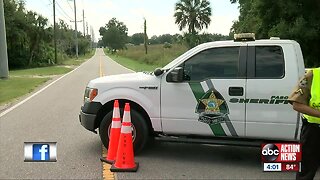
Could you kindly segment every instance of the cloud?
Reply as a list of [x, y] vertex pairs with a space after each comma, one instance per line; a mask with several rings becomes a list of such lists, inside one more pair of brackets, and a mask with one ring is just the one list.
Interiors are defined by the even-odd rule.
[[237, 20], [237, 18], [235, 18], [232, 16], [212, 16], [211, 19], [211, 23], [207, 30], [203, 30], [209, 33], [216, 33], [226, 35], [228, 35], [230, 31], [231, 26], [232, 27], [234, 19], [235, 20]]

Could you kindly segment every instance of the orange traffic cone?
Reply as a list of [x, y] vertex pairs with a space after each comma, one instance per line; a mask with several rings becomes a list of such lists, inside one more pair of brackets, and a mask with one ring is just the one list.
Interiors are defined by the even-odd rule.
[[125, 106], [123, 120], [122, 124], [120, 137], [117, 154], [115, 162], [111, 167], [110, 170], [113, 172], [136, 172], [138, 168], [139, 164], [134, 162], [134, 155], [132, 139], [131, 119], [130, 114], [130, 107], [129, 103], [126, 103]]
[[121, 120], [120, 115], [119, 104], [118, 100], [115, 100], [114, 103], [113, 115], [112, 120], [111, 128], [109, 138], [109, 143], [108, 147], [107, 156], [105, 159], [102, 157], [99, 159], [102, 161], [111, 164], [115, 161], [118, 147], [120, 134], [121, 126]]

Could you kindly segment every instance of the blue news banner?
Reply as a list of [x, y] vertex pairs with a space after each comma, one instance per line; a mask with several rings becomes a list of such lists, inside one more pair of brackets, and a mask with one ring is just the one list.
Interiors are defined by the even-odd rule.
[[25, 142], [24, 145], [24, 161], [27, 162], [56, 162], [57, 160], [57, 146], [56, 142]]

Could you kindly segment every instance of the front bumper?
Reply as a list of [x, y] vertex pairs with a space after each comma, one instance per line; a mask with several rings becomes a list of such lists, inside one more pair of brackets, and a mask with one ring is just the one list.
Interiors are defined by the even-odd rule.
[[91, 131], [97, 133], [95, 130], [95, 121], [96, 115], [94, 114], [88, 114], [81, 111], [80, 110], [79, 118], [81, 125], [86, 128], [86, 129]]
[[79, 119], [82, 126], [86, 128], [86, 129], [91, 131], [95, 133], [98, 133], [94, 130], [97, 128], [96, 119], [97, 114], [99, 110], [102, 106], [101, 103], [97, 102], [87, 102], [89, 103], [85, 103], [81, 108], [80, 114], [79, 115]]

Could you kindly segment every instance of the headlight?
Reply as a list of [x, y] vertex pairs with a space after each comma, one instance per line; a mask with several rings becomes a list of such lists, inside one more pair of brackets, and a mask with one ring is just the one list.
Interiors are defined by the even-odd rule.
[[85, 93], [84, 96], [84, 103], [88, 102], [92, 102], [92, 101], [98, 94], [98, 89], [94, 88], [92, 88], [86, 87]]

